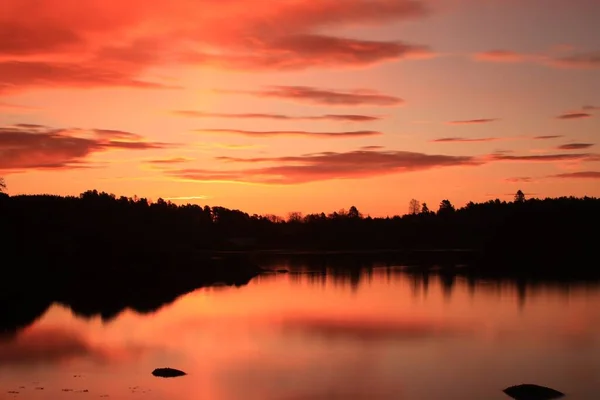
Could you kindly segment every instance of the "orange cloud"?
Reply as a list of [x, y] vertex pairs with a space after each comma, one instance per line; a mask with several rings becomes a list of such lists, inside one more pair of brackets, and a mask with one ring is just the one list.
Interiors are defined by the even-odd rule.
[[189, 117], [208, 118], [248, 119], [267, 119], [291, 121], [317, 121], [321, 120], [359, 122], [369, 122], [379, 120], [382, 118], [377, 116], [349, 114], [331, 114], [311, 116], [294, 116], [279, 114], [257, 113], [210, 113], [198, 111], [186, 110], [177, 110], [172, 112], [177, 115]]
[[367, 26], [426, 16], [428, 11], [420, 0], [321, 0], [317, 2], [306, 0], [267, 2], [260, 0], [229, 0], [221, 2], [210, 0], [131, 0], [124, 2], [115, 0], [93, 1], [64, 0], [58, 4], [52, 0], [5, 0], [2, 5], [0, 22], [0, 91], [15, 91], [33, 87], [79, 87], [114, 86], [156, 87], [161, 85], [144, 81], [141, 76], [152, 67], [170, 64], [203, 65], [229, 69], [262, 70], [302, 69], [317, 67], [356, 67], [405, 58], [421, 58], [432, 53], [426, 46], [408, 44], [397, 40], [381, 41], [326, 35], [321, 33], [323, 27], [343, 28], [352, 25]]
[[583, 110], [588, 111], [596, 111], [600, 110], [600, 106], [597, 106], [587, 105], [583, 107]]
[[281, 136], [297, 136], [338, 138], [351, 137], [359, 137], [381, 135], [381, 132], [373, 131], [356, 131], [334, 132], [322, 132], [300, 131], [253, 131], [229, 129], [202, 129], [195, 132], [214, 134], [233, 134], [258, 137]]
[[446, 138], [442, 138], [431, 140], [431, 142], [444, 143], [458, 143], [481, 142], [487, 142], [503, 140], [500, 138], [491, 137], [485, 138], [474, 138], [452, 137], [448, 137]]
[[273, 86], [263, 90], [251, 91], [217, 90], [218, 93], [245, 94], [266, 98], [274, 98], [332, 106], [360, 106], [364, 105], [375, 106], [399, 106], [405, 101], [397, 97], [380, 93], [376, 91], [360, 89], [349, 91], [324, 89], [302, 86]]
[[218, 160], [234, 163], [275, 163], [275, 166], [257, 168], [230, 170], [183, 169], [167, 171], [169, 175], [188, 180], [207, 181], [225, 181], [276, 184], [294, 184], [336, 179], [351, 179], [453, 166], [464, 165], [468, 166], [481, 164], [472, 157], [462, 156], [432, 155], [420, 153], [400, 151], [353, 151], [344, 153], [329, 152], [286, 157], [241, 158], [225, 157], [217, 157]]
[[594, 146], [594, 144], [588, 143], [568, 143], [570, 144], [565, 144], [557, 147], [557, 149], [562, 150], [578, 150], [590, 148], [590, 147]]
[[473, 54], [473, 59], [478, 61], [497, 62], [516, 63], [525, 61], [529, 58], [526, 55], [511, 51], [505, 50], [493, 50], [489, 51], [481, 52]]
[[600, 171], [579, 171], [581, 172], [566, 173], [549, 176], [552, 178], [570, 178], [591, 179], [600, 179]]
[[136, 150], [167, 148], [169, 144], [142, 141], [140, 136], [127, 132], [107, 130], [53, 129], [39, 125], [27, 124], [21, 124], [16, 126], [6, 127], [0, 127], [0, 170], [80, 168], [88, 166], [84, 162], [87, 157], [93, 153], [114, 149], [125, 149]]
[[499, 119], [473, 119], [471, 120], [462, 120], [452, 121], [448, 122], [448, 124], [453, 125], [463, 125], [482, 124], [491, 123], [496, 121]]

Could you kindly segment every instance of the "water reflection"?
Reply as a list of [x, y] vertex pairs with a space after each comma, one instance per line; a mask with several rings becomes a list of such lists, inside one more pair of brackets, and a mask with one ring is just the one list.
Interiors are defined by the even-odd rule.
[[[287, 400], [344, 399], [504, 399], [503, 388], [526, 381], [554, 387], [577, 399], [594, 399], [599, 388], [600, 364], [600, 289], [596, 283], [492, 276], [471, 273], [465, 268], [405, 267], [374, 262], [365, 268], [346, 268], [336, 262], [320, 261], [315, 264], [293, 262], [271, 263], [272, 269], [285, 269], [291, 272], [260, 275], [239, 288], [209, 287], [186, 293], [148, 314], [128, 307], [109, 322], [97, 314], [82, 319], [71, 307], [53, 302], [37, 320], [20, 328], [14, 335], [0, 339], [0, 398], [9, 391], [19, 391], [23, 399], [65, 399], [73, 394], [62, 390], [87, 390], [93, 398], [105, 395], [119, 399], [135, 399], [143, 392], [144, 399]], [[182, 369], [190, 375], [173, 381], [161, 380], [150, 375], [154, 368], [167, 366]]]

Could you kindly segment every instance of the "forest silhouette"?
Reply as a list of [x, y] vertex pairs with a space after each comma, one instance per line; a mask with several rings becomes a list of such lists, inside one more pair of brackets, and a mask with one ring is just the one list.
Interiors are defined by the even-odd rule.
[[82, 193], [79, 197], [43, 195], [28, 195], [10, 196], [0, 193], [0, 216], [5, 238], [2, 242], [4, 256], [13, 255], [22, 262], [41, 259], [46, 262], [71, 258], [82, 262], [91, 258], [95, 260], [144, 261], [151, 252], [151, 260], [162, 257], [167, 261], [203, 252], [220, 251], [385, 251], [471, 250], [484, 254], [490, 259], [516, 260], [567, 259], [589, 254], [595, 247], [594, 233], [600, 224], [600, 199], [567, 197], [527, 200], [520, 190], [511, 202], [493, 200], [483, 203], [470, 203], [457, 210], [448, 199], [441, 200], [438, 211], [430, 211], [426, 204], [410, 204], [410, 214], [381, 218], [364, 217], [356, 207], [331, 213], [309, 214], [292, 213], [285, 219], [269, 215], [250, 215], [242, 211], [215, 206], [177, 205], [162, 199], [152, 203], [146, 199], [121, 197], [93, 190]]

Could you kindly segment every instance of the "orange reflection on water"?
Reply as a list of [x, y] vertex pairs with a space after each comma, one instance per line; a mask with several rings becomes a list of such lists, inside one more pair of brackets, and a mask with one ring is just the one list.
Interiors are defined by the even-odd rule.
[[[106, 324], [98, 318], [79, 319], [63, 306], [53, 305], [42, 318], [13, 337], [0, 340], [0, 399], [17, 395], [29, 399], [65, 399], [71, 396], [108, 396], [112, 399], [212, 399], [216, 400], [385, 399], [436, 399], [440, 398], [503, 399], [502, 388], [527, 381], [554, 387], [577, 398], [588, 399], [600, 386], [600, 312], [597, 308], [600, 290], [593, 286], [525, 286], [525, 291], [513, 284], [403, 274], [393, 270], [376, 269], [368, 273], [327, 275], [297, 273], [261, 276], [240, 288], [208, 288], [191, 293], [147, 316], [127, 310]], [[168, 365], [189, 372], [187, 377], [168, 380], [152, 377], [151, 370]]]

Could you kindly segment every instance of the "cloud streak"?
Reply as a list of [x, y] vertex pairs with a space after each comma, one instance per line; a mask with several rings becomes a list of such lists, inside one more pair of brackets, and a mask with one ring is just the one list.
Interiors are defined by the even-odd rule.
[[288, 121], [318, 121], [363, 122], [370, 122], [382, 119], [381, 117], [377, 116], [350, 114], [331, 114], [308, 116], [294, 116], [281, 114], [261, 113], [214, 113], [189, 110], [175, 110], [173, 113], [180, 116], [200, 118], [214, 118], [237, 119], [264, 119]]
[[222, 181], [287, 185], [337, 179], [355, 179], [390, 174], [424, 170], [454, 166], [467, 166], [480, 165], [479, 161], [472, 157], [463, 156], [431, 155], [420, 153], [400, 151], [353, 151], [344, 153], [332, 152], [309, 154], [301, 156], [244, 158], [218, 157], [220, 161], [236, 164], [260, 164], [265, 163], [274, 165], [251, 168], [229, 170], [181, 169], [167, 171], [167, 174], [181, 179], [197, 181]]
[[535, 140], [550, 140], [565, 137], [562, 135], [540, 135], [542, 136], [536, 136], [532, 138]]
[[600, 171], [579, 171], [581, 172], [566, 173], [549, 176], [552, 178], [571, 179], [571, 178], [580, 179], [600, 179]]
[[558, 57], [556, 55], [540, 54], [531, 54], [521, 53], [509, 50], [492, 50], [475, 53], [470, 56], [474, 61], [503, 63], [523, 63], [528, 62], [552, 68], [569, 69], [600, 69], [600, 52], [596, 51], [589, 52], [575, 53]]
[[569, 154], [561, 153], [559, 154], [524, 155], [519, 156], [517, 155], [497, 154], [493, 154], [488, 157], [493, 161], [504, 161], [527, 162], [551, 162], [574, 161], [600, 161], [600, 156], [592, 153], [571, 153]]
[[127, 132], [97, 129], [88, 130], [78, 129], [54, 129], [39, 125], [21, 124], [16, 126], [0, 127], [0, 170], [11, 170], [16, 171], [30, 169], [69, 169], [90, 166], [84, 162], [90, 154], [112, 150], [138, 150], [161, 149], [169, 147], [171, 144], [143, 141], [141, 136]]
[[376, 131], [370, 131], [366, 130], [358, 131], [328, 132], [295, 131], [254, 131], [230, 129], [203, 129], [194, 131], [199, 133], [214, 134], [227, 134], [240, 135], [254, 137], [300, 136], [320, 138], [342, 138], [363, 137], [380, 135], [383, 133]]
[[178, 157], [172, 157], [174, 158], [161, 159], [149, 160], [145, 162], [152, 165], [169, 165], [183, 163], [191, 161], [193, 161], [194, 160], [190, 158]]
[[496, 121], [499, 119], [492, 118], [488, 118], [486, 119], [481, 119], [461, 120], [451, 121], [447, 122], [447, 124], [452, 125], [467, 125], [484, 124], [491, 123]]
[[580, 150], [589, 148], [594, 146], [594, 144], [590, 143], [568, 143], [570, 144], [565, 144], [557, 147], [558, 150]]
[[337, 90], [303, 86], [272, 86], [261, 90], [249, 91], [227, 90], [215, 90], [220, 93], [239, 94], [244, 94], [264, 98], [273, 98], [320, 105], [335, 106], [380, 106], [384, 107], [399, 106], [404, 104], [404, 100], [398, 97], [390, 95], [386, 95], [376, 91], [363, 89], [347, 90]]
[[590, 118], [592, 114], [587, 113], [576, 112], [572, 113], [566, 113], [558, 116], [555, 118], [562, 120], [568, 120], [579, 119]]
[[439, 143], [468, 143], [489, 142], [503, 140], [500, 138], [491, 137], [483, 138], [475, 138], [453, 137], [447, 137], [445, 138], [440, 138], [432, 140], [430, 142]]

